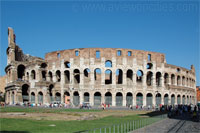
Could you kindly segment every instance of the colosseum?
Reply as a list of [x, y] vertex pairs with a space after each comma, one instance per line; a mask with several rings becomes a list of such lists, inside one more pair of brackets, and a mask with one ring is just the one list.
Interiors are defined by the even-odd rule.
[[25, 55], [15, 41], [15, 35], [12, 28], [8, 28], [7, 65], [5, 69], [7, 77], [6, 85], [5, 89], [6, 93], [6, 104], [12, 104], [27, 102], [46, 105], [56, 101], [74, 106], [78, 106], [84, 102], [88, 102], [93, 106], [98, 106], [104, 103], [111, 106], [126, 106], [130, 105], [135, 106], [137, 105], [142, 106], [171, 105], [196, 103], [196, 84], [195, 69], [192, 64], [190, 70], [178, 66], [167, 64], [164, 54], [161, 53], [139, 50], [116, 48], [85, 48], [71, 49], [51, 52], [46, 54], [44, 59], [26, 54]]

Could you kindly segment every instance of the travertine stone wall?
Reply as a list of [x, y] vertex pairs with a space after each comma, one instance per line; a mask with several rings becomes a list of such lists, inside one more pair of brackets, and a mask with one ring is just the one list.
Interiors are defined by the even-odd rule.
[[50, 103], [53, 101], [59, 101], [62, 103], [70, 104], [76, 106], [85, 102], [90, 102], [91, 105], [98, 105], [102, 103], [108, 103], [113, 106], [124, 106], [128, 105], [153, 106], [160, 104], [188, 104], [192, 103], [195, 104], [196, 100], [196, 91], [195, 87], [196, 83], [195, 70], [193, 65], [190, 70], [173, 65], [167, 64], [164, 54], [160, 53], [140, 50], [113, 48], [83, 48], [58, 51], [51, 52], [46, 54], [44, 59], [23, 54], [23, 58], [20, 61], [13, 58], [13, 54], [20, 55], [16, 47], [15, 41], [10, 41], [7, 53], [8, 57], [8, 65], [5, 69], [7, 74], [6, 99], [6, 102], [10, 104], [14, 104], [18, 102], [32, 102], [44, 104]]

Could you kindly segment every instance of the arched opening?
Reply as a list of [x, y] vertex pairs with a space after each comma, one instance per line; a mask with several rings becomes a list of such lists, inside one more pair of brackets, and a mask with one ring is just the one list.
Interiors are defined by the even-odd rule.
[[164, 82], [165, 86], [168, 85], [169, 81], [169, 75], [170, 74], [166, 73], [164, 75]]
[[110, 92], [106, 92], [108, 93], [105, 93], [105, 104], [108, 105], [112, 105], [112, 94]]
[[185, 105], [185, 101], [186, 99], [184, 94], [182, 97], [182, 104]]
[[84, 81], [86, 84], [90, 83], [90, 69], [86, 68], [84, 71]]
[[175, 75], [173, 73], [171, 76], [171, 84], [174, 85], [175, 83]]
[[40, 92], [38, 94], [38, 102], [39, 104], [43, 104], [43, 94], [44, 93]]
[[74, 72], [74, 84], [79, 84], [80, 82], [80, 71], [77, 69], [75, 69]]
[[183, 75], [182, 80], [182, 85], [185, 86], [185, 77]]
[[164, 105], [168, 105], [168, 99], [169, 101], [168, 94], [165, 94], [164, 97]]
[[29, 100], [29, 93], [28, 95], [29, 91], [29, 85], [25, 84], [22, 86], [22, 96], [23, 102], [28, 102]]
[[46, 71], [42, 71], [42, 80], [45, 81], [46, 81]]
[[42, 63], [40, 67], [45, 69], [47, 66], [47, 64], [46, 63]]
[[64, 63], [65, 68], [70, 68], [70, 62], [66, 61]]
[[55, 95], [55, 99], [57, 102], [61, 102], [61, 95], [58, 91]]
[[73, 102], [74, 106], [79, 106], [80, 102], [80, 97], [78, 92], [76, 90], [73, 94]]
[[84, 94], [84, 102], [89, 102], [89, 94], [90, 93], [86, 92]]
[[51, 71], [48, 72], [49, 81], [53, 81], [53, 75]]
[[65, 91], [64, 94], [64, 103], [66, 104], [70, 104], [70, 93], [67, 91]]
[[161, 103], [161, 95], [162, 94], [158, 93], [156, 95], [156, 106], [159, 106]]
[[35, 93], [33, 91], [31, 94], [31, 103], [35, 103]]
[[136, 74], [137, 74], [137, 78], [136, 79], [137, 83], [142, 83], [143, 75], [143, 71], [142, 70], [138, 70]]
[[148, 73], [147, 71], [147, 76], [146, 80], [147, 86], [152, 86], [153, 82], [153, 74], [150, 70]]
[[101, 69], [98, 68], [94, 70], [94, 74], [95, 84], [101, 84]]
[[25, 66], [23, 65], [19, 65], [17, 68], [18, 79], [21, 80], [25, 79], [24, 78], [25, 72]]
[[147, 68], [148, 69], [152, 69], [153, 68], [153, 64], [151, 63], [147, 63], [146, 69]]
[[48, 91], [50, 92], [48, 92], [49, 96], [49, 101], [51, 104], [54, 100], [52, 90], [53, 92], [54, 85], [51, 84], [49, 87]]
[[175, 105], [175, 95], [173, 93], [171, 96], [171, 105]]
[[31, 73], [31, 79], [34, 80], [36, 79], [36, 75], [35, 70], [32, 70]]
[[127, 83], [128, 85], [132, 85], [133, 81], [133, 71], [129, 69], [127, 71], [126, 77], [127, 75]]
[[129, 108], [130, 105], [133, 105], [133, 96], [131, 92], [128, 92], [126, 96], [126, 104]]
[[112, 62], [109, 60], [108, 59], [105, 63], [105, 67], [112, 67]]
[[94, 105], [97, 106], [101, 105], [101, 93], [99, 92], [95, 92], [94, 95]]
[[117, 69], [116, 72], [116, 84], [122, 84], [123, 82], [123, 71], [121, 69]]
[[187, 96], [187, 105], [189, 105], [189, 96]]
[[66, 70], [64, 72], [65, 83], [68, 84], [70, 83], [70, 71]]
[[123, 102], [123, 96], [121, 92], [118, 92], [116, 95], [116, 106], [122, 106], [122, 102], [123, 104], [122, 100]]
[[137, 93], [136, 98], [136, 105], [141, 106], [143, 106], [143, 94], [141, 93]]
[[60, 70], [57, 70], [56, 73], [56, 81], [59, 82], [61, 81], [61, 74]]
[[180, 105], [181, 103], [181, 96], [179, 94], [177, 97], [177, 104]]
[[105, 71], [105, 84], [112, 84], [112, 71], [108, 69], [108, 70]]
[[148, 93], [146, 96], [146, 102], [148, 108], [149, 106], [152, 107], [153, 97], [151, 93]]
[[157, 86], [161, 86], [161, 76], [162, 76], [160, 72], [157, 72], [156, 75], [156, 84]]
[[177, 85], [179, 86], [181, 83], [181, 79], [179, 75], [177, 77]]

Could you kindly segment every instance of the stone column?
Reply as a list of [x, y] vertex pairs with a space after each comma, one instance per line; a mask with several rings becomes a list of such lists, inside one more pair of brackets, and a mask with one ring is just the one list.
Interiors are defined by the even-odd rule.
[[171, 85], [171, 75], [169, 75], [168, 82], [169, 85]]
[[104, 103], [105, 105], [105, 94], [103, 93], [101, 93], [101, 103]]
[[[146, 81], [146, 73], [144, 73], [142, 78], [143, 86], [146, 86], [147, 86]], [[143, 87], [143, 88], [144, 88], [145, 87]]]
[[82, 104], [84, 100], [83, 97], [83, 93], [81, 92], [79, 93], [80, 99], [80, 104]]
[[122, 106], [126, 106], [126, 95], [124, 93], [123, 96]]
[[133, 82], [133, 86], [137, 85], [136, 84], [136, 73], [133, 73], [133, 79], [132, 77]]
[[123, 85], [127, 85], [127, 81], [126, 72], [127, 71], [123, 70]]
[[177, 95], [175, 93], [175, 103], [173, 104], [177, 105]]
[[84, 85], [85, 84], [84, 81], [84, 75], [83, 71], [79, 70], [80, 72], [80, 85]]
[[164, 105], [164, 93], [160, 93], [162, 94], [161, 97], [161, 104]]
[[163, 89], [164, 85], [164, 78], [162, 74], [161, 77], [161, 85], [160, 85]]
[[112, 96], [112, 106], [116, 106], [116, 93], [113, 93]]
[[95, 70], [91, 69], [90, 76], [90, 85], [94, 85], [94, 71]]
[[94, 104], [94, 94], [92, 93], [90, 93], [89, 97], [89, 101], [92, 107]]
[[73, 69], [70, 69], [70, 84], [74, 85], [72, 84], [74, 84], [74, 80]]
[[105, 85], [105, 71], [106, 70], [102, 69], [101, 78], [101, 85]]
[[146, 104], [146, 93], [143, 93], [143, 107], [146, 106], [147, 102]]
[[38, 92], [36, 92], [35, 95], [35, 103], [38, 104]]
[[53, 82], [57, 82], [56, 74], [54, 73], [52, 73], [53, 77]]
[[157, 87], [156, 86], [156, 72], [153, 72], [153, 79], [152, 77], [153, 83], [152, 81], [153, 85], [153, 88]]

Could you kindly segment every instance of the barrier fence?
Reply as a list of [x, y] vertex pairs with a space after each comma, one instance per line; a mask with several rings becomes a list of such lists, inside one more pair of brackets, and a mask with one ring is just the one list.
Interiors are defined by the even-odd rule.
[[163, 119], [167, 118], [167, 114], [165, 114], [161, 115], [152, 117], [145, 118], [138, 120], [129, 121], [124, 123], [116, 124], [109, 126], [99, 128], [91, 129], [93, 130], [80, 131], [76, 133], [127, 133], [131, 131], [133, 131], [137, 129], [142, 128], [151, 124], [159, 121]]

